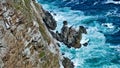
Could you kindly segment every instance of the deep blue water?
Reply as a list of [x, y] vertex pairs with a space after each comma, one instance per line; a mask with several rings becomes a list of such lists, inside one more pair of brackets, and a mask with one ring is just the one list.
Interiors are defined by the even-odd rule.
[[[74, 62], [75, 68], [120, 68], [120, 0], [37, 0], [38, 2], [42, 4], [43, 8], [51, 12], [52, 16], [53, 15], [57, 22], [57, 26], [56, 30], [60, 31], [61, 26], [62, 28], [62, 23], [65, 19], [66, 20], [69, 22], [69, 26], [74, 25], [74, 28], [78, 28], [79, 25], [82, 25], [86, 27], [87, 29], [88, 34], [87, 35], [83, 35], [83, 38], [81, 42], [83, 42], [87, 39], [91, 40], [90, 41], [87, 47], [83, 47], [78, 49], [72, 48], [68, 48], [62, 43], [60, 43], [61, 45], [60, 49], [62, 53], [66, 53], [65, 54], [64, 56], [69, 58]], [[55, 13], [56, 15], [53, 14]]]

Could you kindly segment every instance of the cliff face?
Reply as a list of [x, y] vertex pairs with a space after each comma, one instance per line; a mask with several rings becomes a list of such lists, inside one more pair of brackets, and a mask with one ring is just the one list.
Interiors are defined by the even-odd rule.
[[56, 25], [56, 22], [52, 17], [49, 12], [46, 11], [39, 5], [33, 0], [0, 0], [0, 68], [38, 68], [58, 68], [60, 67], [59, 62], [60, 58], [59, 54], [59, 50], [54, 38], [51, 35], [49, 31], [55, 29]]

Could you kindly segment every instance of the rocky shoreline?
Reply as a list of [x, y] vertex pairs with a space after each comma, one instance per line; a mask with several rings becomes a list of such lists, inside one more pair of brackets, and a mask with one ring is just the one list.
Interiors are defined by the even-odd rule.
[[79, 30], [74, 29], [74, 28], [66, 26], [68, 25], [67, 21], [63, 21], [63, 26], [60, 33], [58, 31], [54, 32], [51, 30], [55, 30], [57, 26], [57, 24], [55, 20], [51, 14], [49, 13], [51, 12], [46, 11], [39, 5], [33, 0], [24, 0], [20, 1], [14, 0], [0, 0], [0, 68], [4, 68], [2, 67], [9, 68], [34, 68], [32, 67], [41, 68], [58, 68], [60, 67], [59, 63], [62, 59], [62, 63], [64, 67], [65, 68], [74, 68], [74, 64], [68, 59], [69, 58], [63, 57], [63, 59], [59, 58], [63, 55], [60, 55], [60, 54], [57, 42], [55, 40], [59, 41], [63, 43], [68, 47], [80, 48], [81, 46], [80, 42], [82, 38], [82, 33], [87, 34], [87, 33], [86, 29], [82, 26], [79, 26]]

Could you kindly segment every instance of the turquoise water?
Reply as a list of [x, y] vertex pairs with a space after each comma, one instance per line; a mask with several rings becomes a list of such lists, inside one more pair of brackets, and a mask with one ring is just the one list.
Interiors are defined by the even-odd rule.
[[[71, 6], [64, 6], [60, 7], [61, 3], [59, 3], [57, 2], [62, 2], [58, 0], [54, 1], [50, 0], [46, 1], [42, 0], [38, 0], [42, 5], [44, 9], [50, 11], [53, 16], [57, 22], [57, 26], [56, 30], [60, 31], [61, 28], [63, 24], [61, 23], [65, 20], [67, 20], [69, 22], [68, 26], [74, 25], [74, 29], [75, 28], [77, 29], [79, 25], [82, 25], [86, 27], [87, 29], [88, 34], [86, 35], [83, 34], [83, 38], [81, 42], [85, 42], [85, 40], [89, 39], [90, 41], [87, 47], [82, 47], [78, 49], [72, 48], [68, 48], [62, 43], [60, 43], [60, 49], [63, 54], [64, 52], [64, 56], [69, 58], [74, 63], [75, 67], [76, 68], [120, 68], [120, 33], [120, 29], [119, 25], [114, 24], [113, 22], [115, 22], [117, 18], [116, 18], [105, 16], [109, 13], [107, 12], [106, 12], [107, 14], [102, 13], [98, 15], [99, 14], [91, 14], [91, 15], [86, 13], [84, 9], [84, 11], [80, 10], [75, 10], [71, 9]], [[79, 0], [74, 0], [77, 1], [81, 1]], [[65, 4], [64, 2], [63, 6]], [[56, 15], [53, 14], [55, 13]], [[58, 3], [58, 5], [56, 4]], [[116, 24], [119, 24], [120, 22], [119, 23]]]

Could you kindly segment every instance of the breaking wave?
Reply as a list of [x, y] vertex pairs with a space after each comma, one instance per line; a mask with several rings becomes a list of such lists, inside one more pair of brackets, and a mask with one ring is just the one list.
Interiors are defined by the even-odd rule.
[[[48, 0], [46, 1], [42, 0], [38, 0], [42, 5], [44, 9], [49, 10], [49, 11], [53, 16], [56, 20], [57, 22], [57, 26], [56, 30], [59, 31], [63, 24], [61, 23], [65, 20], [67, 20], [69, 25], [69, 26], [74, 25], [74, 28], [78, 28], [79, 25], [82, 25], [86, 27], [87, 29], [88, 34], [87, 35], [83, 35], [82, 41], [80, 42], [84, 42], [89, 39], [89, 43], [87, 47], [82, 47], [78, 49], [72, 48], [68, 48], [62, 43], [60, 43], [60, 49], [63, 54], [64, 52], [64, 56], [69, 58], [74, 63], [75, 67], [76, 68], [120, 68], [120, 33], [120, 23], [119, 25], [120, 20], [118, 16], [111, 16], [107, 15], [108, 12], [110, 12], [110, 10], [100, 14], [98, 16], [99, 12], [96, 14], [89, 14], [88, 10], [85, 11], [81, 10], [73, 10], [72, 7], [79, 1], [79, 4], [83, 4], [82, 5], [88, 1], [88, 0], [70, 0], [72, 1], [64, 0], [60, 0], [62, 1], [57, 0], [53, 1], [54, 0]], [[113, 1], [108, 1], [110, 2], [104, 0], [100, 1], [96, 0], [90, 0], [96, 2], [96, 4], [94, 3], [93, 5], [107, 3], [115, 2]], [[65, 6], [58, 6], [62, 4]], [[73, 8], [76, 9], [78, 8]]]

